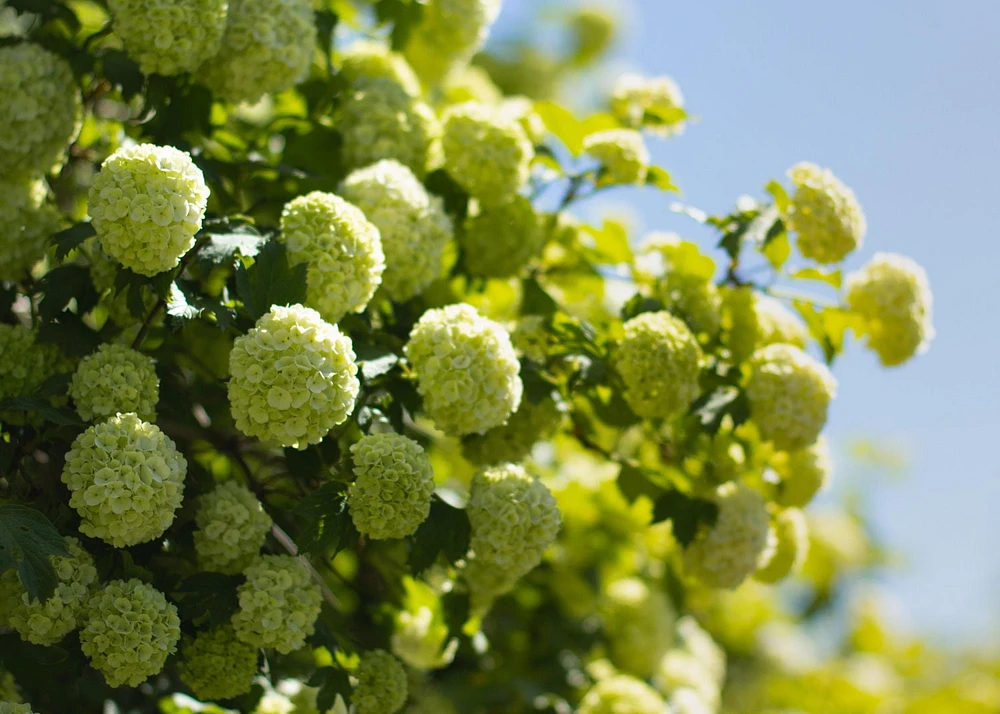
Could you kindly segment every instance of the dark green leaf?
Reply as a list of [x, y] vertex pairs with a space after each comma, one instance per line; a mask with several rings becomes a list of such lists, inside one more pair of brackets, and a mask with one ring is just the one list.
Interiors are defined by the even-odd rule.
[[350, 705], [350, 696], [352, 689], [349, 676], [344, 670], [333, 667], [323, 667], [316, 670], [307, 682], [307, 686], [319, 688], [316, 703], [319, 712], [328, 712], [334, 705], [338, 694], [343, 698], [345, 705]]
[[81, 357], [91, 353], [101, 344], [102, 340], [100, 335], [92, 330], [78, 315], [68, 312], [61, 312], [54, 321], [43, 323], [38, 329], [38, 341], [58, 345], [67, 356]]
[[619, 489], [629, 502], [634, 502], [639, 496], [645, 496], [656, 499], [664, 490], [652, 481], [649, 474], [641, 468], [628, 464], [623, 464], [619, 472], [617, 483]]
[[425, 180], [425, 185], [430, 192], [442, 198], [447, 212], [456, 219], [457, 224], [461, 224], [468, 215], [469, 196], [451, 177], [444, 169], [439, 169], [430, 173]]
[[306, 293], [306, 275], [307, 265], [303, 263], [290, 267], [288, 263], [287, 250], [282, 243], [272, 240], [264, 245], [248, 268], [245, 262], [239, 266], [236, 277], [237, 293], [254, 321], [268, 312], [273, 305], [288, 305], [304, 303]]
[[710, 501], [691, 497], [677, 491], [669, 491], [658, 498], [654, 505], [653, 523], [671, 520], [673, 535], [682, 546], [688, 546], [693, 540], [696, 535], [700, 525], [713, 526], [718, 516], [718, 506]]
[[326, 484], [300, 502], [294, 513], [304, 519], [305, 523], [297, 539], [297, 545], [302, 553], [334, 553], [350, 546], [358, 540], [359, 536], [347, 508], [347, 484], [338, 481], [334, 481]]
[[211, 234], [207, 243], [200, 249], [199, 258], [216, 264], [226, 263], [238, 255], [246, 257], [253, 257], [257, 255], [265, 239], [247, 227], [244, 231], [236, 231], [228, 233]]
[[177, 587], [175, 592], [180, 595], [178, 606], [179, 615], [183, 620], [211, 626], [219, 625], [229, 620], [238, 608], [237, 588], [244, 580], [243, 575], [228, 575], [210, 572], [200, 572], [186, 579]]
[[663, 303], [655, 298], [650, 298], [645, 296], [640, 293], [636, 293], [633, 297], [628, 300], [623, 306], [621, 312], [622, 320], [627, 321], [643, 313], [660, 311], [664, 309]]
[[114, 84], [120, 87], [124, 99], [129, 100], [142, 90], [144, 82], [143, 76], [138, 66], [124, 51], [112, 49], [106, 51], [101, 55], [101, 59], [104, 77]]
[[443, 554], [449, 563], [454, 563], [467, 555], [471, 533], [471, 528], [466, 511], [455, 507], [437, 497], [432, 502], [430, 515], [418, 529], [415, 535], [409, 561], [412, 572], [416, 575], [422, 572], [435, 563], [439, 554]]
[[39, 313], [44, 320], [51, 321], [75, 298], [78, 314], [84, 314], [97, 304], [99, 297], [92, 284], [89, 269], [79, 265], [65, 265], [51, 271], [38, 281], [37, 289], [43, 296], [39, 306]]
[[537, 279], [532, 277], [522, 280], [522, 294], [520, 310], [522, 315], [531, 315], [550, 316], [558, 310], [558, 304], [540, 284]]
[[359, 343], [354, 348], [359, 368], [365, 380], [369, 382], [391, 371], [400, 362], [400, 357], [390, 349], [374, 345]]
[[11, 568], [16, 569], [21, 582], [30, 597], [43, 601], [51, 595], [59, 581], [50, 559], [52, 555], [66, 557], [70, 555], [63, 538], [43, 514], [26, 506], [15, 504], [2, 504], [0, 508], [0, 573]]
[[41, 417], [46, 421], [61, 425], [76, 426], [83, 426], [87, 425], [76, 414], [68, 410], [53, 408], [47, 398], [32, 396], [21, 396], [0, 402], [0, 412], [13, 410], [26, 411]]
[[87, 222], [83, 223], [79, 223], [53, 235], [50, 240], [56, 247], [55, 251], [56, 259], [60, 261], [89, 238], [95, 235], [95, 231], [91, 223]]
[[704, 395], [694, 402], [691, 408], [691, 412], [696, 415], [703, 429], [710, 434], [716, 434], [719, 430], [725, 417], [730, 416], [736, 426], [744, 423], [749, 416], [749, 406], [744, 392], [733, 386], [726, 385]]

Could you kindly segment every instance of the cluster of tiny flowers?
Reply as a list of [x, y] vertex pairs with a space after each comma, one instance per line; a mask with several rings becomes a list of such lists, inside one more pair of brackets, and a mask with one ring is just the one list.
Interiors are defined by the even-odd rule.
[[606, 589], [601, 607], [604, 631], [611, 647], [612, 661], [620, 670], [645, 679], [653, 673], [663, 657], [673, 644], [676, 615], [665, 593], [651, 587], [640, 578], [629, 577], [612, 582]]
[[665, 692], [675, 693], [683, 691], [695, 694], [698, 701], [708, 706], [707, 712], [716, 712], [720, 695], [720, 686], [709, 669], [699, 658], [685, 648], [676, 648], [667, 653], [660, 662], [653, 680], [656, 687]]
[[29, 704], [20, 703], [5, 701], [0, 701], [0, 714], [34, 714], [34, 713]]
[[199, 498], [195, 521], [197, 528], [194, 533], [194, 544], [200, 566], [205, 570], [230, 574], [238, 573], [253, 562], [258, 555], [272, 524], [272, 520], [254, 494], [236, 481], [227, 481]]
[[618, 80], [610, 101], [611, 110], [622, 123], [635, 129], [644, 128], [660, 134], [667, 135], [677, 130], [679, 122], [668, 120], [671, 114], [683, 108], [684, 99], [679, 87], [673, 79], [665, 76], [648, 78], [633, 74], [624, 74]]
[[347, 314], [363, 311], [379, 286], [385, 266], [385, 258], [378, 229], [368, 220], [360, 209], [334, 194], [316, 191], [294, 199], [283, 208], [280, 225], [282, 241], [287, 245], [289, 261], [293, 263], [307, 262], [307, 304], [318, 311], [325, 320], [335, 323]]
[[47, 190], [45, 182], [41, 180], [18, 179], [0, 181], [0, 279], [14, 281], [21, 280], [35, 263], [44, 256], [48, 237], [57, 230], [60, 220], [59, 213], [53, 204], [47, 201]]
[[338, 128], [343, 136], [343, 160], [348, 169], [359, 169], [384, 159], [394, 159], [407, 166], [417, 175], [422, 177], [435, 159], [441, 127], [432, 109], [423, 101], [410, 95], [404, 87], [394, 80], [386, 77], [362, 77], [354, 82], [343, 103]]
[[247, 580], [238, 588], [239, 610], [232, 616], [232, 625], [239, 640], [256, 647], [274, 649], [284, 655], [303, 647], [306, 638], [312, 634], [321, 608], [322, 597], [319, 586], [313, 582], [304, 564], [296, 557], [284, 555], [265, 555], [243, 572]]
[[490, 29], [500, 12], [501, 0], [432, 0], [425, 4], [419, 24], [412, 29], [405, 51], [405, 55], [420, 77], [428, 84], [434, 84], [446, 75], [453, 68], [467, 63], [486, 42]]
[[446, 106], [472, 101], [490, 105], [501, 103], [503, 94], [493, 81], [489, 73], [481, 67], [475, 66], [465, 66], [455, 70], [448, 75], [442, 83], [441, 90], [443, 98], [441, 103]]
[[339, 189], [344, 198], [359, 207], [379, 232], [385, 257], [385, 269], [382, 275], [382, 286], [391, 299], [402, 302], [419, 294], [441, 273], [443, 251], [453, 235], [453, 225], [440, 197], [431, 195], [408, 167], [394, 160], [384, 160], [349, 175]]
[[13, 600], [9, 603], [8, 623], [26, 641], [40, 645], [54, 645], [77, 626], [78, 619], [89, 595], [90, 589], [97, 579], [97, 573], [93, 559], [82, 547], [76, 538], [67, 538], [66, 543], [70, 557], [52, 557], [51, 562], [59, 581], [52, 595], [43, 602], [31, 598], [20, 584], [14, 570], [9, 570], [0, 577], [11, 579]]
[[490, 277], [507, 277], [515, 275], [542, 249], [546, 236], [542, 219], [536, 212], [530, 200], [521, 196], [516, 196], [506, 204], [484, 206], [476, 213], [468, 218], [461, 239], [465, 267], [471, 275]]
[[556, 401], [550, 397], [546, 397], [536, 404], [523, 399], [518, 410], [513, 414], [505, 425], [494, 428], [481, 435], [473, 435], [463, 440], [462, 447], [463, 456], [472, 463], [480, 465], [491, 465], [507, 462], [518, 462], [530, 454], [533, 446], [540, 441], [548, 439], [559, 426], [562, 420], [563, 413]]
[[750, 405], [751, 416], [764, 440], [772, 442], [780, 450], [792, 451], [804, 448], [814, 443], [826, 422], [829, 403], [836, 393], [836, 382], [829, 369], [797, 347], [786, 344], [773, 344], [755, 351], [750, 360], [750, 375], [745, 389]]
[[504, 464], [479, 471], [473, 478], [467, 511], [471, 526], [470, 559], [466, 571], [466, 578], [474, 596], [487, 602], [513, 588], [517, 581], [539, 564], [546, 549], [555, 541], [561, 522], [560, 512], [548, 488], [519, 465]]
[[412, 535], [427, 518], [435, 486], [430, 461], [423, 449], [418, 443], [400, 434], [387, 433], [366, 435], [351, 448], [356, 480], [352, 486], [348, 498], [348, 506], [353, 522], [360, 533], [372, 539], [385, 539], [402, 538]]
[[363, 40], [354, 42], [340, 54], [340, 74], [351, 83], [366, 78], [385, 78], [393, 80], [403, 88], [409, 96], [418, 97], [422, 94], [420, 81], [404, 57], [400, 54], [389, 49], [384, 43], [374, 41]]
[[638, 131], [630, 129], [614, 129], [594, 133], [586, 137], [583, 144], [584, 151], [599, 162], [604, 172], [604, 179], [616, 184], [639, 184], [644, 182], [650, 162], [650, 156], [643, 137]]
[[866, 228], [866, 222], [861, 208], [852, 190], [846, 186], [827, 169], [822, 169], [814, 164], [804, 162], [793, 167], [787, 172], [795, 187], [787, 215], [790, 229], [796, 232], [799, 251], [804, 257], [826, 264], [839, 262], [852, 252], [862, 246]]
[[662, 714], [667, 711], [666, 704], [658, 692], [644, 682], [628, 675], [614, 675], [596, 683], [587, 693], [576, 710], [577, 714]]
[[722, 299], [718, 289], [712, 282], [694, 274], [678, 271], [668, 271], [656, 285], [656, 294], [669, 311], [681, 317], [696, 335], [705, 335], [711, 338], [717, 335], [720, 328]]
[[519, 121], [481, 104], [468, 102], [447, 108], [443, 116], [442, 150], [445, 170], [464, 190], [484, 204], [500, 204], [511, 201], [528, 178], [534, 151], [532, 145]]
[[758, 348], [772, 344], [789, 344], [804, 349], [808, 338], [808, 329], [800, 319], [775, 298], [758, 294], [749, 287], [726, 288], [722, 296], [723, 323], [726, 330], [726, 343], [735, 362], [743, 362]]
[[442, 602], [438, 594], [427, 584], [408, 577], [403, 580], [405, 592], [404, 607], [395, 614], [391, 645], [393, 653], [411, 667], [421, 671], [437, 669], [449, 665], [453, 659], [459, 643], [457, 638], [449, 640], [449, 629], [443, 610]]
[[239, 641], [231, 625], [222, 625], [183, 640], [177, 674], [191, 689], [198, 698], [207, 700], [226, 699], [241, 695], [250, 690], [258, 668], [258, 652], [256, 647]]
[[8, 703], [20, 703], [22, 700], [15, 679], [11, 673], [4, 670], [0, 670], [0, 701]]
[[775, 547], [769, 558], [762, 560], [761, 565], [754, 575], [755, 579], [767, 583], [774, 583], [791, 574], [800, 570], [808, 553], [809, 539], [808, 527], [804, 513], [798, 508], [789, 508], [780, 512], [775, 518], [774, 527]]
[[96, 352], [82, 360], [73, 376], [69, 391], [79, 415], [86, 421], [103, 420], [118, 413], [133, 412], [146, 421], [154, 421], [156, 417], [156, 407], [159, 397], [159, 382], [152, 358], [127, 347], [115, 344], [102, 344]]
[[688, 407], [700, 392], [698, 382], [702, 358], [702, 352], [695, 337], [685, 323], [667, 312], [642, 313], [624, 324], [624, 336], [616, 351], [616, 366], [626, 387], [624, 397], [636, 414], [646, 418], [669, 418]]
[[144, 74], [174, 75], [193, 71], [219, 51], [226, 26], [228, 0], [109, 0], [115, 34], [120, 38], [127, 52], [137, 63]]
[[758, 492], [743, 485], [730, 482], [719, 487], [713, 498], [719, 510], [716, 522], [710, 527], [703, 526], [685, 552], [685, 561], [688, 571], [710, 587], [734, 589], [755, 571], [759, 563], [774, 546], [766, 502]]
[[533, 101], [524, 96], [513, 96], [503, 98], [496, 110], [503, 116], [516, 121], [521, 124], [530, 142], [534, 146], [542, 143], [548, 132], [547, 128], [541, 116], [535, 109], [535, 105]]
[[485, 432], [503, 424], [520, 405], [523, 390], [519, 363], [508, 333], [502, 326], [478, 314], [471, 305], [455, 304], [425, 312], [412, 330], [405, 352], [418, 375], [418, 390], [423, 399], [425, 410], [440, 430], [454, 436]]
[[70, 506], [76, 509], [82, 519], [80, 531], [89, 536], [99, 538], [118, 548], [145, 542], [161, 536], [171, 524], [182, 500], [187, 463], [170, 438], [154, 425], [143, 421], [134, 412], [117, 415], [89, 428], [75, 439], [66, 457], [62, 480], [71, 491]]
[[310, 0], [230, 0], [227, 23], [218, 54], [205, 63], [199, 71], [199, 80], [229, 102], [255, 102], [265, 95], [286, 90], [304, 80], [308, 73], [314, 49], [316, 30]]
[[30, 329], [19, 324], [15, 325], [0, 324], [0, 400], [28, 394], [44, 381], [48, 373], [45, 362], [45, 353], [35, 341], [35, 333]]
[[201, 171], [193, 162], [189, 154], [172, 147], [141, 144], [121, 148], [106, 159], [94, 180], [89, 192], [89, 213], [104, 252], [136, 273], [152, 276], [175, 267], [180, 259], [194, 244], [194, 236], [201, 228], [206, 209], [209, 191]]
[[35, 44], [22, 43], [0, 47], [0, 95], [5, 99], [0, 106], [0, 126], [5, 127], [0, 139], [0, 174], [7, 180], [17, 177], [41, 175], [62, 163], [67, 148], [77, 135], [81, 126], [82, 102], [71, 68], [65, 60]]
[[851, 311], [862, 318], [868, 346], [875, 351], [884, 366], [896, 366], [925, 350], [934, 336], [932, 321], [932, 296], [926, 271], [911, 259], [896, 254], [878, 253], [859, 271], [848, 276], [846, 282], [847, 304]]
[[230, 357], [229, 401], [236, 427], [245, 434], [285, 446], [304, 448], [309, 444], [318, 443], [334, 427], [344, 422], [352, 414], [360, 386], [352, 343], [337, 327], [324, 321], [316, 311], [299, 305], [287, 307], [273, 306], [247, 334], [236, 339]]
[[395, 657], [383, 650], [374, 650], [363, 653], [357, 668], [352, 675], [356, 682], [353, 689], [352, 704], [357, 710], [357, 714], [394, 714], [402, 709], [406, 701], [408, 692], [407, 676], [402, 664]]
[[802, 508], [812, 501], [816, 494], [828, 488], [833, 475], [833, 463], [828, 442], [821, 436], [815, 443], [805, 448], [791, 452], [784, 456], [780, 463], [775, 463], [775, 469], [780, 477], [777, 496], [777, 501], [781, 506]]
[[111, 581], [91, 597], [86, 608], [86, 624], [80, 631], [80, 642], [82, 651], [111, 687], [129, 686], [136, 687], [148, 678], [162, 670], [168, 656], [174, 652], [180, 636], [180, 621], [176, 609], [160, 591], [136, 579]]

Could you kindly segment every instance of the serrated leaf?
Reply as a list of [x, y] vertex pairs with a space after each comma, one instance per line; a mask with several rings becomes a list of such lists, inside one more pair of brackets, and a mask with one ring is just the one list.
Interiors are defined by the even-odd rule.
[[400, 361], [400, 357], [390, 349], [383, 347], [363, 343], [355, 344], [354, 348], [360, 372], [365, 380], [369, 382], [391, 371]]
[[718, 506], [710, 501], [689, 496], [678, 491], [669, 491], [658, 497], [654, 504], [653, 523], [671, 520], [674, 538], [684, 547], [688, 546], [694, 539], [700, 526], [713, 526], [718, 516]]
[[319, 712], [329, 712], [334, 706], [338, 695], [344, 699], [345, 704], [349, 704], [352, 689], [348, 673], [341, 669], [334, 667], [323, 667], [316, 670], [307, 682], [308, 686], [318, 688], [316, 703]]
[[55, 246], [55, 255], [57, 260], [61, 261], [72, 251], [78, 247], [85, 241], [96, 234], [91, 222], [79, 223], [53, 235], [50, 240]]
[[770, 264], [777, 270], [781, 269], [787, 261], [791, 253], [791, 247], [786, 233], [782, 232], [780, 235], [769, 241], [762, 247], [761, 251], [767, 259]]
[[53, 556], [70, 557], [64, 539], [44, 515], [34, 509], [18, 504], [2, 504], [0, 508], [0, 573], [12, 568], [16, 569], [19, 579], [30, 597], [43, 601], [50, 597], [59, 581], [50, 559]]
[[593, 246], [588, 246], [595, 254], [593, 258], [595, 262], [607, 264], [632, 263], [634, 259], [634, 255], [630, 246], [628, 232], [624, 224], [613, 220], [605, 220], [600, 229], [590, 226], [582, 226], [583, 231], [593, 239]]
[[75, 265], [66, 265], [53, 269], [38, 281], [36, 288], [43, 296], [39, 306], [39, 314], [46, 322], [54, 319], [72, 300], [76, 300], [78, 313], [84, 314], [97, 304], [99, 297], [92, 284], [89, 270], [85, 266]]
[[619, 489], [624, 497], [631, 503], [641, 496], [646, 496], [654, 499], [663, 493], [663, 488], [653, 482], [646, 471], [638, 467], [628, 464], [622, 464], [616, 481]]
[[246, 579], [241, 575], [228, 575], [211, 572], [200, 572], [184, 580], [174, 591], [180, 595], [178, 606], [178, 611], [181, 618], [187, 621], [214, 626], [228, 621], [239, 607], [237, 588]]
[[229, 233], [211, 234], [208, 241], [199, 251], [199, 258], [217, 264], [225, 263], [231, 260], [236, 256], [253, 257], [257, 255], [266, 239], [254, 232], [245, 232], [238, 231]]
[[670, 173], [661, 167], [655, 166], [650, 166], [647, 171], [645, 185], [655, 187], [666, 192], [680, 192], [679, 187], [673, 182]]
[[306, 522], [296, 541], [301, 553], [327, 553], [332, 554], [350, 546], [357, 541], [360, 536], [355, 527], [347, 507], [347, 484], [337, 481], [326, 484], [299, 503], [295, 510], [295, 514], [303, 518]]
[[172, 283], [167, 302], [167, 315], [177, 321], [183, 321], [196, 319], [200, 315], [200, 310], [196, 307], [190, 304], [184, 291], [179, 287], [177, 283]]
[[67, 356], [81, 357], [91, 353], [102, 343], [101, 336], [90, 328], [78, 315], [68, 312], [61, 312], [54, 321], [43, 323], [38, 330], [38, 341], [58, 345]]
[[803, 300], [794, 300], [793, 304], [797, 311], [806, 323], [810, 333], [823, 350], [826, 362], [830, 365], [843, 350], [846, 331], [851, 328], [860, 335], [862, 331], [862, 325], [857, 316], [849, 311], [838, 307], [818, 308], [810, 302]]
[[286, 247], [282, 243], [272, 240], [264, 245], [249, 267], [244, 262], [239, 266], [236, 276], [237, 293], [252, 318], [256, 320], [268, 312], [273, 305], [288, 305], [304, 303], [306, 295], [306, 277], [307, 267], [305, 263], [289, 266]]
[[792, 279], [816, 281], [822, 282], [827, 284], [838, 290], [842, 287], [842, 270], [825, 271], [812, 267], [794, 270], [789, 276]]
[[453, 564], [467, 555], [471, 533], [471, 528], [466, 510], [454, 507], [436, 496], [431, 505], [430, 515], [418, 529], [415, 535], [409, 559], [410, 568], [414, 575], [418, 575], [435, 563], [439, 555], [443, 554], [449, 563]]

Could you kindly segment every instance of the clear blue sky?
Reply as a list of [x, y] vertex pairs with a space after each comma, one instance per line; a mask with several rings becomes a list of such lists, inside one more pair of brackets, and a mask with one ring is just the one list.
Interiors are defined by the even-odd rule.
[[[624, 64], [651, 74], [668, 73], [681, 84], [689, 111], [702, 118], [681, 137], [652, 147], [656, 162], [669, 169], [684, 190], [684, 200], [713, 213], [726, 212], [741, 193], [760, 195], [760, 187], [802, 159], [829, 167], [855, 190], [865, 209], [869, 228], [865, 249], [848, 264], [852, 269], [879, 250], [909, 254], [928, 269], [934, 293], [937, 337], [929, 353], [896, 370], [881, 370], [873, 356], [856, 344], [835, 369], [842, 385], [831, 415], [829, 435], [841, 446], [862, 435], [908, 445], [911, 465], [905, 482], [872, 478], [872, 508], [879, 534], [908, 558], [905, 571], [887, 581], [918, 630], [946, 639], [982, 639], [1000, 623], [1000, 399], [998, 305], [1000, 170], [1000, 2], [993, 0], [845, 0], [835, 3], [727, 0], [698, 1], [632, 0], [617, 3], [632, 19], [617, 52]], [[649, 190], [637, 198], [642, 226], [702, 237], [689, 221], [671, 213], [661, 195]], [[506, 0], [498, 31], [529, 18], [538, 0]]]

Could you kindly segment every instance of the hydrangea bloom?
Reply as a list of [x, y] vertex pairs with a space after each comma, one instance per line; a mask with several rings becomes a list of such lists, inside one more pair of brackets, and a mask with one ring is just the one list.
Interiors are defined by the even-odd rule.
[[445, 616], [441, 599], [435, 591], [426, 584], [409, 577], [403, 577], [404, 595], [403, 608], [396, 613], [391, 644], [393, 653], [409, 666], [421, 671], [437, 669], [447, 666], [452, 662], [459, 643], [457, 638], [449, 640], [449, 629]]
[[89, 213], [104, 252], [128, 268], [141, 275], [152, 276], [175, 267], [182, 256], [193, 247], [195, 235], [201, 228], [206, 209], [209, 191], [201, 171], [187, 153], [171, 147], [142, 144], [122, 147], [106, 159], [89, 190]]
[[934, 335], [932, 320], [932, 296], [926, 271], [911, 259], [895, 254], [877, 253], [868, 264], [859, 271], [848, 276], [846, 282], [847, 306], [864, 321], [864, 333], [869, 347], [876, 352], [884, 366], [895, 366], [926, 350]]
[[547, 439], [558, 427], [564, 414], [554, 399], [547, 397], [536, 403], [523, 400], [518, 410], [513, 414], [505, 425], [494, 428], [481, 435], [473, 435], [463, 440], [462, 450], [464, 457], [476, 465], [491, 465], [507, 462], [518, 462], [527, 456], [537, 442]]
[[19, 324], [15, 325], [0, 324], [0, 401], [13, 397], [27, 395], [37, 388], [47, 377], [49, 371], [46, 366], [45, 359], [46, 355], [41, 345], [36, 344], [34, 331]]
[[405, 55], [420, 77], [428, 84], [435, 84], [453, 68], [467, 63], [486, 42], [490, 29], [500, 12], [501, 0], [432, 0], [425, 5], [419, 24], [412, 30], [405, 51]]
[[298, 305], [287, 307], [273, 306], [247, 334], [236, 339], [230, 357], [229, 401], [236, 427], [247, 435], [301, 449], [318, 442], [334, 427], [344, 422], [352, 413], [360, 386], [352, 343], [337, 327], [324, 322], [317, 311]]
[[713, 673], [700, 658], [685, 648], [677, 648], [668, 652], [662, 659], [653, 678], [654, 685], [662, 692], [669, 693], [684, 691], [697, 693], [700, 700], [716, 707], [720, 696], [720, 682], [716, 681]]
[[379, 286], [385, 266], [385, 258], [378, 229], [368, 221], [360, 209], [334, 194], [316, 191], [294, 199], [284, 207], [281, 217], [281, 239], [288, 247], [288, 256], [291, 263], [307, 262], [307, 304], [318, 311], [327, 322], [336, 323], [346, 314], [363, 311]]
[[578, 714], [662, 714], [667, 711], [666, 704], [659, 694], [643, 681], [627, 675], [615, 675], [597, 682], [587, 693], [576, 710]]
[[611, 110], [620, 121], [631, 128], [643, 128], [665, 136], [675, 132], [682, 126], [681, 111], [685, 102], [680, 89], [673, 79], [665, 76], [649, 78], [634, 74], [624, 74], [618, 80], [610, 101]]
[[240, 572], [255, 560], [272, 526], [272, 519], [264, 510], [259, 500], [244, 486], [234, 481], [228, 481], [219, 485], [212, 491], [199, 498], [195, 519], [197, 528], [194, 533], [194, 542], [199, 564], [204, 570], [233, 574]]
[[805, 324], [778, 300], [772, 297], [758, 294], [750, 287], [726, 288], [722, 293], [723, 325], [726, 329], [725, 340], [735, 362], [743, 362], [758, 348], [772, 344], [789, 344], [805, 349], [808, 337], [808, 330]]
[[775, 464], [775, 469], [781, 478], [776, 499], [781, 506], [802, 508], [812, 501], [816, 494], [828, 487], [833, 475], [833, 462], [828, 443], [825, 438], [821, 437], [813, 444], [804, 448], [787, 454], [780, 462]]
[[78, 540], [70, 537], [65, 540], [70, 557], [52, 557], [51, 562], [58, 578], [58, 583], [52, 595], [44, 601], [31, 598], [20, 583], [14, 570], [7, 570], [0, 578], [7, 581], [10, 586], [8, 596], [13, 596], [9, 602], [8, 623], [24, 640], [40, 645], [55, 645], [76, 627], [78, 619], [89, 595], [90, 589], [97, 579], [97, 571], [92, 557], [82, 547]]
[[304, 564], [296, 557], [284, 555], [266, 555], [245, 570], [246, 581], [238, 587], [239, 609], [232, 617], [232, 624], [238, 639], [255, 647], [275, 649], [284, 655], [303, 647], [306, 638], [312, 634], [321, 608], [322, 597], [319, 586], [313, 582]]
[[506, 204], [484, 206], [468, 218], [461, 239], [464, 264], [470, 274], [487, 277], [507, 277], [517, 275], [526, 264], [542, 250], [546, 237], [543, 218], [537, 214], [530, 200], [521, 196], [516, 196]]
[[524, 130], [530, 142], [536, 146], [542, 143], [548, 132], [547, 128], [541, 116], [535, 109], [535, 103], [526, 96], [509, 96], [503, 98], [500, 102], [497, 109], [501, 115], [519, 122]]
[[642, 136], [638, 131], [630, 129], [614, 129], [594, 133], [584, 138], [583, 150], [598, 161], [606, 173], [606, 179], [617, 184], [642, 184], [645, 180], [650, 161], [649, 151]]
[[417, 373], [419, 392], [423, 398], [424, 408], [440, 430], [455, 436], [485, 432], [504, 423], [520, 404], [523, 388], [519, 374], [520, 366], [507, 332], [502, 326], [478, 314], [471, 305], [456, 304], [426, 311], [412, 330], [405, 352]]
[[0, 280], [20, 281], [37, 261], [44, 256], [48, 239], [59, 227], [60, 216], [56, 207], [47, 200], [47, 187], [42, 179], [0, 180]]
[[500, 204], [511, 201], [528, 178], [534, 150], [520, 122], [510, 116], [474, 102], [468, 102], [447, 108], [443, 116], [442, 149], [445, 169], [454, 180], [473, 197], [485, 204]]
[[396, 301], [405, 301], [419, 294], [441, 273], [444, 248], [452, 238], [453, 226], [440, 197], [431, 195], [408, 167], [394, 160], [383, 160], [373, 165], [356, 171], [349, 175], [340, 188], [340, 194], [363, 211], [368, 220], [378, 228], [385, 257], [385, 268], [382, 278], [382, 285], [389, 297]]
[[29, 704], [19, 703], [14, 702], [0, 701], [0, 714], [34, 714], [34, 713]]
[[5, 97], [0, 107], [0, 126], [5, 127], [0, 139], [0, 175], [9, 181], [15, 177], [35, 176], [47, 172], [62, 163], [67, 148], [79, 133], [82, 116], [82, 100], [70, 66], [64, 59], [35, 44], [21, 43], [0, 47], [0, 96]]
[[162, 670], [168, 656], [174, 652], [180, 636], [180, 622], [176, 608], [160, 591], [136, 579], [111, 581], [91, 597], [86, 607], [86, 623], [80, 631], [81, 648], [93, 667], [102, 673], [108, 684], [113, 687], [125, 685], [136, 687], [148, 678]]
[[353, 674], [356, 683], [353, 690], [352, 703], [357, 709], [357, 714], [394, 714], [402, 709], [406, 701], [408, 689], [406, 673], [400, 661], [384, 650], [373, 650], [364, 653], [357, 668]]
[[20, 703], [22, 700], [15, 680], [12, 674], [4, 670], [0, 670], [0, 701], [8, 703]]
[[103, 420], [118, 413], [134, 412], [144, 421], [154, 421], [156, 417], [156, 407], [159, 397], [159, 382], [152, 358], [127, 347], [115, 344], [102, 344], [96, 352], [82, 359], [73, 376], [69, 391], [79, 415], [86, 421]]
[[611, 582], [606, 588], [601, 608], [605, 636], [609, 640], [613, 662], [622, 671], [643, 678], [651, 675], [673, 643], [676, 614], [665, 593], [651, 587], [640, 578], [630, 577]]
[[361, 534], [372, 539], [404, 538], [415, 533], [418, 527], [427, 519], [435, 486], [430, 461], [423, 449], [417, 442], [399, 434], [385, 433], [365, 436], [351, 448], [356, 478], [348, 497], [348, 506], [353, 522]]
[[381, 42], [363, 40], [355, 42], [340, 53], [340, 74], [351, 83], [366, 78], [387, 78], [397, 82], [411, 97], [420, 97], [421, 93], [420, 81], [404, 57]]
[[312, 59], [316, 31], [310, 0], [230, 0], [228, 19], [219, 52], [205, 63], [198, 73], [199, 79], [220, 96], [230, 102], [256, 102], [266, 94], [281, 92], [294, 86], [306, 78]]
[[120, 38], [127, 52], [137, 63], [144, 74], [174, 75], [193, 71], [219, 51], [226, 26], [228, 0], [109, 0], [115, 34]]
[[829, 171], [811, 163], [803, 162], [791, 168], [788, 173], [795, 187], [787, 215], [790, 229], [797, 233], [797, 243], [800, 253], [805, 257], [825, 264], [839, 262], [852, 252], [862, 246], [866, 228], [866, 222], [861, 208], [853, 192]]
[[717, 689], [721, 688], [726, 674], [726, 653], [698, 623], [692, 616], [684, 616], [677, 621], [677, 633], [685, 651], [695, 656], [708, 672], [715, 683]]
[[134, 412], [117, 415], [88, 429], [75, 439], [67, 455], [62, 477], [71, 494], [69, 505], [77, 510], [82, 519], [80, 531], [89, 536], [99, 538], [118, 548], [145, 542], [161, 536], [171, 524], [182, 500], [187, 463], [172, 441], [156, 426], [143, 421]]
[[682, 321], [667, 312], [642, 313], [624, 324], [624, 337], [617, 349], [615, 362], [626, 388], [624, 397], [636, 414], [646, 418], [668, 418], [687, 408], [699, 393], [698, 381], [702, 359], [702, 352], [695, 337]]
[[185, 638], [181, 648], [178, 675], [191, 689], [198, 698], [207, 700], [226, 699], [242, 695], [251, 689], [258, 667], [258, 651], [256, 647], [239, 641], [231, 625], [223, 625]]
[[776, 516], [774, 524], [775, 548], [768, 558], [762, 560], [759, 568], [753, 576], [758, 580], [768, 583], [773, 583], [801, 569], [808, 552], [809, 538], [808, 528], [804, 513], [796, 508], [789, 508], [782, 511]]
[[709, 527], [702, 526], [685, 553], [685, 562], [688, 570], [709, 587], [735, 589], [755, 571], [758, 563], [774, 546], [766, 502], [758, 492], [741, 484], [730, 482], [719, 487], [713, 497], [720, 511], [715, 524]]
[[441, 87], [442, 98], [441, 102], [444, 106], [473, 101], [488, 105], [499, 104], [503, 98], [503, 92], [495, 85], [488, 71], [478, 66], [465, 66], [454, 70], [444, 80]]
[[705, 335], [711, 338], [716, 336], [720, 330], [722, 299], [718, 289], [712, 282], [692, 273], [677, 271], [668, 271], [656, 285], [656, 295], [669, 311], [681, 317], [696, 335]]
[[756, 350], [750, 360], [750, 376], [747, 382], [746, 392], [750, 405], [751, 416], [764, 440], [773, 442], [776, 448], [790, 451], [804, 448], [814, 443], [826, 422], [829, 403], [836, 393], [836, 382], [829, 369], [798, 348], [787, 344], [773, 344]]

